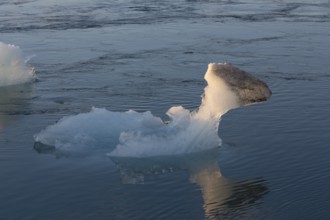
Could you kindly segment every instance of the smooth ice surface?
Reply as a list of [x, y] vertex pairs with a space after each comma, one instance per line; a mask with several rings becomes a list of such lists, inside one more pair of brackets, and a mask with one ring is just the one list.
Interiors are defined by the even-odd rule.
[[[137, 157], [146, 157], [162, 155], [182, 154], [201, 151], [216, 147], [220, 145], [221, 141], [218, 135], [219, 121], [222, 115], [231, 109], [244, 105], [258, 103], [254, 100], [267, 100], [270, 96], [271, 92], [265, 83], [261, 84], [256, 84], [259, 80], [245, 72], [242, 71], [230, 64], [215, 64], [209, 64], [205, 77], [208, 85], [205, 87], [201, 105], [197, 110], [191, 112], [181, 106], [175, 106], [170, 108], [167, 113], [170, 120], [165, 123], [158, 117], [153, 116], [150, 112], [139, 113], [132, 110], [125, 112], [114, 112], [103, 109], [93, 108], [91, 112], [65, 117], [56, 124], [48, 127], [35, 136], [36, 146], [36, 150], [42, 150], [43, 145], [48, 147], [53, 146], [62, 153], [73, 153], [93, 154], [100, 151], [109, 151], [111, 156]], [[252, 91], [247, 100], [245, 96], [239, 96], [236, 90], [244, 90]], [[241, 89], [235, 85], [244, 85]]]
[[0, 41], [0, 87], [21, 84], [25, 83], [30, 82], [34, 79], [35, 75], [33, 74], [35, 73], [34, 68], [27, 65], [27, 62], [29, 59], [24, 58], [22, 50], [19, 47], [12, 44], [7, 44]]

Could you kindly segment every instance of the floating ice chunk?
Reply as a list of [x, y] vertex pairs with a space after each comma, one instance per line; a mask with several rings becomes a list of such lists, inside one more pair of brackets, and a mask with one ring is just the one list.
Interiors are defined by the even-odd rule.
[[24, 58], [22, 50], [17, 46], [10, 44], [6, 44], [0, 41], [0, 87], [21, 84], [33, 81], [35, 78], [35, 72], [34, 68], [27, 65], [27, 63], [30, 58]]
[[[150, 157], [162, 155], [176, 155], [202, 151], [218, 147], [222, 143], [218, 135], [218, 129], [221, 116], [231, 109], [244, 105], [249, 105], [270, 99], [271, 93], [266, 83], [265, 83], [248, 73], [237, 68], [230, 64], [224, 64], [209, 64], [205, 77], [208, 85], [205, 87], [201, 105], [197, 110], [191, 112], [181, 106], [176, 106], [169, 109], [167, 113], [170, 119], [168, 122], [164, 122], [159, 118], [154, 116], [149, 112], [139, 113], [131, 110], [126, 112], [112, 112], [105, 109], [101, 109], [93, 108], [91, 112], [63, 118], [57, 123], [48, 127], [35, 136], [35, 141], [46, 146], [54, 146], [55, 150], [74, 153], [83, 151], [88, 153], [99, 152], [108, 152], [108, 155], [116, 157]], [[39, 147], [37, 150], [41, 151]]]

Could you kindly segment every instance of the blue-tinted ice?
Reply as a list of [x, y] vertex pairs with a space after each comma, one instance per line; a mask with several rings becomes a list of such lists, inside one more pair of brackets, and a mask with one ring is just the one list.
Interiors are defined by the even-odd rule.
[[125, 112], [113, 112], [105, 109], [93, 108], [90, 112], [62, 118], [59, 122], [48, 127], [35, 136], [36, 145], [35, 146], [36, 150], [40, 152], [51, 152], [60, 155], [86, 155], [98, 153], [106, 153], [111, 156], [134, 157], [146, 157], [164, 155], [175, 155], [202, 151], [218, 147], [222, 143], [218, 135], [218, 127], [221, 116], [231, 109], [244, 105], [254, 104], [269, 99], [272, 94], [266, 83], [228, 63], [222, 64], [210, 63], [204, 79], [209, 83], [204, 89], [204, 93], [200, 107], [196, 110], [191, 112], [181, 106], [175, 106], [166, 111], [170, 119], [166, 124], [159, 118], [154, 116], [149, 112], [140, 113], [132, 110]]

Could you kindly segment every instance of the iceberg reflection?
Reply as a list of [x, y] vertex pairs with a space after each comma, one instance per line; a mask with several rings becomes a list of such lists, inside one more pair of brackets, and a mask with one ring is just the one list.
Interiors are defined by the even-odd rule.
[[0, 87], [0, 134], [2, 133], [5, 127], [6, 127], [14, 121], [19, 117], [19, 115], [25, 114], [29, 114], [26, 109], [26, 105], [27, 105], [32, 93], [32, 88], [30, 84], [23, 84], [21, 85], [16, 85], [12, 86]]
[[190, 181], [198, 185], [201, 189], [204, 202], [205, 217], [208, 219], [218, 219], [236, 217], [244, 214], [252, 204], [259, 202], [264, 195], [269, 192], [264, 180], [260, 178], [251, 179], [242, 181], [236, 181], [225, 178], [221, 173], [217, 160], [218, 158], [218, 148], [201, 152], [179, 155], [139, 158], [110, 157], [113, 162], [117, 165], [122, 179], [122, 183], [127, 184], [139, 184], [144, 183], [144, 177], [148, 175], [156, 175], [168, 172], [173, 172], [182, 170], [186, 170], [190, 176]]

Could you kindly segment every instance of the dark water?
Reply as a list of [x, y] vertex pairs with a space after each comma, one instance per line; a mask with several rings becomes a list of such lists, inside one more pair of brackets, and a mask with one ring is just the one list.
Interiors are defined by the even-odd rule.
[[[33, 84], [0, 88], [0, 219], [326, 219], [330, 218], [330, 162], [329, 138], [330, 74], [329, 58], [330, 54], [330, 2], [326, 0], [310, 1], [197, 1], [112, 1], [100, 0], [91, 2], [83, 0], [55, 1], [0, 1], [0, 41], [19, 45], [27, 56], [36, 55], [29, 63], [35, 67], [38, 81]], [[205, 85], [203, 78], [208, 62], [230, 62], [245, 70], [253, 73], [268, 83], [273, 92], [272, 100], [262, 104], [233, 110], [222, 117], [219, 134], [224, 142], [219, 149], [186, 155], [137, 159], [110, 158], [105, 156], [77, 157], [57, 157], [51, 154], [40, 154], [34, 150], [34, 135], [65, 116], [89, 111], [92, 106], [118, 111], [133, 109], [137, 111], [150, 111], [166, 120], [165, 113], [169, 107], [180, 104], [189, 109], [193, 109], [200, 105], [200, 96]]]

